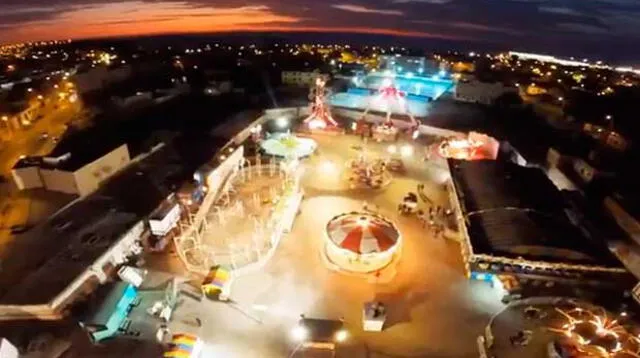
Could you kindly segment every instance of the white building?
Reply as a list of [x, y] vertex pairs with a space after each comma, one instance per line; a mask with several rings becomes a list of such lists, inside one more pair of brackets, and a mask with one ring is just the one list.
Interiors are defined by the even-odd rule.
[[479, 81], [475, 79], [470, 79], [468, 80], [462, 80], [457, 83], [454, 95], [455, 100], [462, 102], [475, 103], [489, 105], [493, 103], [497, 98], [506, 93], [511, 92], [515, 92], [514, 88], [505, 85], [501, 83], [488, 83]]
[[319, 76], [323, 76], [319, 72], [313, 71], [282, 71], [282, 83], [288, 85], [294, 85], [304, 87], [308, 87], [313, 85]]
[[22, 159], [12, 168], [12, 176], [19, 190], [39, 188], [82, 196], [86, 196], [99, 188], [102, 183], [127, 166], [131, 161], [127, 145], [123, 144], [116, 147], [101, 148], [97, 146], [92, 149], [86, 148], [80, 148], [76, 150], [62, 153], [56, 148], [50, 156]]

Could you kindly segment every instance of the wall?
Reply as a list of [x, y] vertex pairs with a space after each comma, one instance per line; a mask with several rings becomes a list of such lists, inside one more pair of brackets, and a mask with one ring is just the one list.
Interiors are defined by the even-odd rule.
[[11, 173], [14, 181], [19, 190], [31, 189], [36, 188], [40, 188], [44, 186], [42, 179], [40, 175], [40, 169], [36, 165], [31, 167], [26, 167], [22, 168], [12, 169]]
[[208, 174], [206, 181], [208, 188], [211, 193], [217, 193], [217, 191], [221, 189], [221, 186], [233, 171], [240, 167], [244, 158], [244, 147], [240, 146], [231, 154], [216, 168], [212, 172]]
[[50, 306], [46, 304], [42, 304], [38, 305], [0, 305], [0, 321], [25, 320], [31, 319], [46, 320], [58, 320], [62, 318], [61, 314], [52, 310]]
[[312, 72], [290, 71], [282, 71], [282, 83], [285, 84], [304, 86], [310, 86], [315, 83], [317, 77], [321, 76], [321, 74], [317, 72]]
[[40, 169], [40, 174], [42, 178], [44, 186], [47, 190], [56, 191], [65, 193], [70, 194], [79, 194], [73, 172], [70, 172], [52, 169]]
[[79, 195], [84, 196], [89, 194], [96, 190], [103, 182], [128, 165], [131, 162], [128, 150], [127, 145], [123, 144], [104, 156], [90, 163], [79, 169], [74, 173], [74, 177], [77, 184], [77, 190]]

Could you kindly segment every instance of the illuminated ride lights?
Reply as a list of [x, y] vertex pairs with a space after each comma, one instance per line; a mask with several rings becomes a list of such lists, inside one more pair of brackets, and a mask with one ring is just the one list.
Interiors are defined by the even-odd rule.
[[401, 244], [401, 237], [400, 233], [394, 224], [382, 216], [364, 212], [352, 212], [339, 215], [331, 219], [326, 225], [326, 253], [329, 260], [336, 265], [347, 271], [363, 273], [376, 271], [388, 265], [393, 259]]
[[391, 104], [396, 103], [400, 105], [404, 113], [405, 113], [409, 116], [412, 128], [417, 128], [419, 124], [410, 112], [407, 105], [406, 94], [405, 92], [399, 90], [394, 84], [391, 78], [385, 78], [383, 81], [381, 86], [378, 90], [378, 92], [369, 103], [363, 114], [363, 118], [365, 118], [369, 111], [372, 103], [372, 101], [381, 102], [385, 103], [386, 110], [386, 119], [383, 125], [387, 127], [394, 127], [393, 123], [391, 120], [392, 108]]
[[455, 138], [450, 138], [443, 141], [438, 145], [437, 150], [439, 155], [445, 158], [464, 160], [496, 159], [498, 154], [499, 144], [495, 139], [486, 135], [474, 132], [470, 132], [467, 137]]
[[313, 139], [307, 138], [301, 138], [291, 134], [285, 133], [274, 133], [268, 138], [260, 143], [260, 147], [264, 153], [272, 156], [290, 159], [299, 159], [308, 157], [316, 151], [317, 145]]
[[330, 126], [335, 127], [338, 125], [331, 115], [328, 107], [325, 102], [325, 100], [328, 91], [325, 86], [326, 83], [324, 79], [318, 77], [315, 83], [315, 87], [311, 88], [309, 98], [311, 101], [311, 114], [303, 121], [311, 130], [316, 129], [324, 129]]
[[567, 320], [558, 328], [551, 327], [547, 329], [553, 332], [563, 335], [565, 338], [566, 345], [581, 353], [580, 357], [617, 358], [628, 357], [635, 357], [640, 358], [640, 339], [630, 333], [615, 319], [608, 318], [605, 313], [599, 315], [589, 310], [578, 307], [567, 311], [557, 308], [554, 309]]

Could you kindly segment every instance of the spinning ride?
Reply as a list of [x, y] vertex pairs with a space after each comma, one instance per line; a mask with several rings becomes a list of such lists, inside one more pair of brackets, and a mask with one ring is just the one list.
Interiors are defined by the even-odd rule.
[[412, 115], [408, 108], [406, 97], [406, 93], [398, 89], [390, 78], [386, 78], [379, 89], [377, 94], [373, 96], [365, 110], [362, 118], [365, 119], [373, 104], [383, 103], [386, 113], [385, 121], [373, 128], [372, 133], [375, 140], [382, 141], [392, 141], [397, 138], [398, 130], [391, 119], [394, 106], [399, 106], [402, 113], [407, 114], [410, 120], [409, 127], [413, 132], [419, 127], [419, 122]]
[[267, 139], [260, 143], [261, 149], [267, 154], [272, 156], [289, 159], [300, 159], [310, 156], [317, 148], [317, 144], [313, 139], [307, 138], [301, 138], [288, 133], [277, 133], [272, 135]]
[[376, 159], [372, 160], [368, 159], [362, 154], [359, 158], [348, 163], [350, 173], [348, 178], [351, 188], [360, 188], [364, 187], [377, 189], [385, 186], [391, 182], [391, 176], [387, 169], [387, 165], [385, 161], [381, 159]]
[[561, 327], [557, 328], [549, 328], [550, 331], [561, 334], [564, 338], [556, 342], [556, 347], [563, 351], [568, 357], [605, 358], [640, 357], [640, 339], [630, 332], [615, 319], [608, 318], [605, 313], [597, 313], [588, 309], [576, 308], [565, 311], [556, 307], [555, 311], [565, 318]]
[[311, 114], [302, 122], [307, 125], [310, 130], [331, 128], [332, 127], [337, 127], [337, 122], [332, 117], [325, 101], [329, 91], [325, 88], [326, 81], [320, 77], [318, 77], [315, 82], [315, 86], [310, 89], [309, 99], [311, 100]]
[[331, 219], [326, 226], [326, 238], [325, 251], [328, 259], [343, 270], [360, 273], [372, 272], [383, 268], [391, 262], [399, 249], [401, 242], [400, 232], [392, 222], [382, 216], [370, 213], [352, 212], [339, 215]]

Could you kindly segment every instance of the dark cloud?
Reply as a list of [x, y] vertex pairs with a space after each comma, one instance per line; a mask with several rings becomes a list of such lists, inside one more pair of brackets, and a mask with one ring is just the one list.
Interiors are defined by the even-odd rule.
[[[297, 20], [288, 22], [291, 28], [320, 27], [330, 29], [366, 28], [396, 30], [403, 32], [439, 34], [445, 37], [473, 39], [512, 46], [526, 44], [536, 48], [565, 49], [594, 47], [594, 41], [608, 41], [612, 43], [626, 43], [637, 45], [640, 41], [640, 0], [331, 0], [325, 1], [305, 0], [134, 0], [138, 4], [149, 4], [165, 9], [176, 6], [176, 16], [189, 17], [205, 17], [219, 10], [261, 6], [272, 14]], [[54, 24], [80, 8], [89, 8], [128, 3], [122, 0], [0, 0], [0, 42], [5, 38], [10, 39], [15, 28], [24, 25], [43, 23]], [[126, 24], [135, 23], [138, 10], [133, 7], [129, 10], [123, 9], [120, 18], [96, 19], [92, 26]], [[161, 17], [156, 19], [160, 28], [163, 22], [171, 21], [171, 17]], [[186, 7], [193, 11], [187, 14], [181, 13]]]

